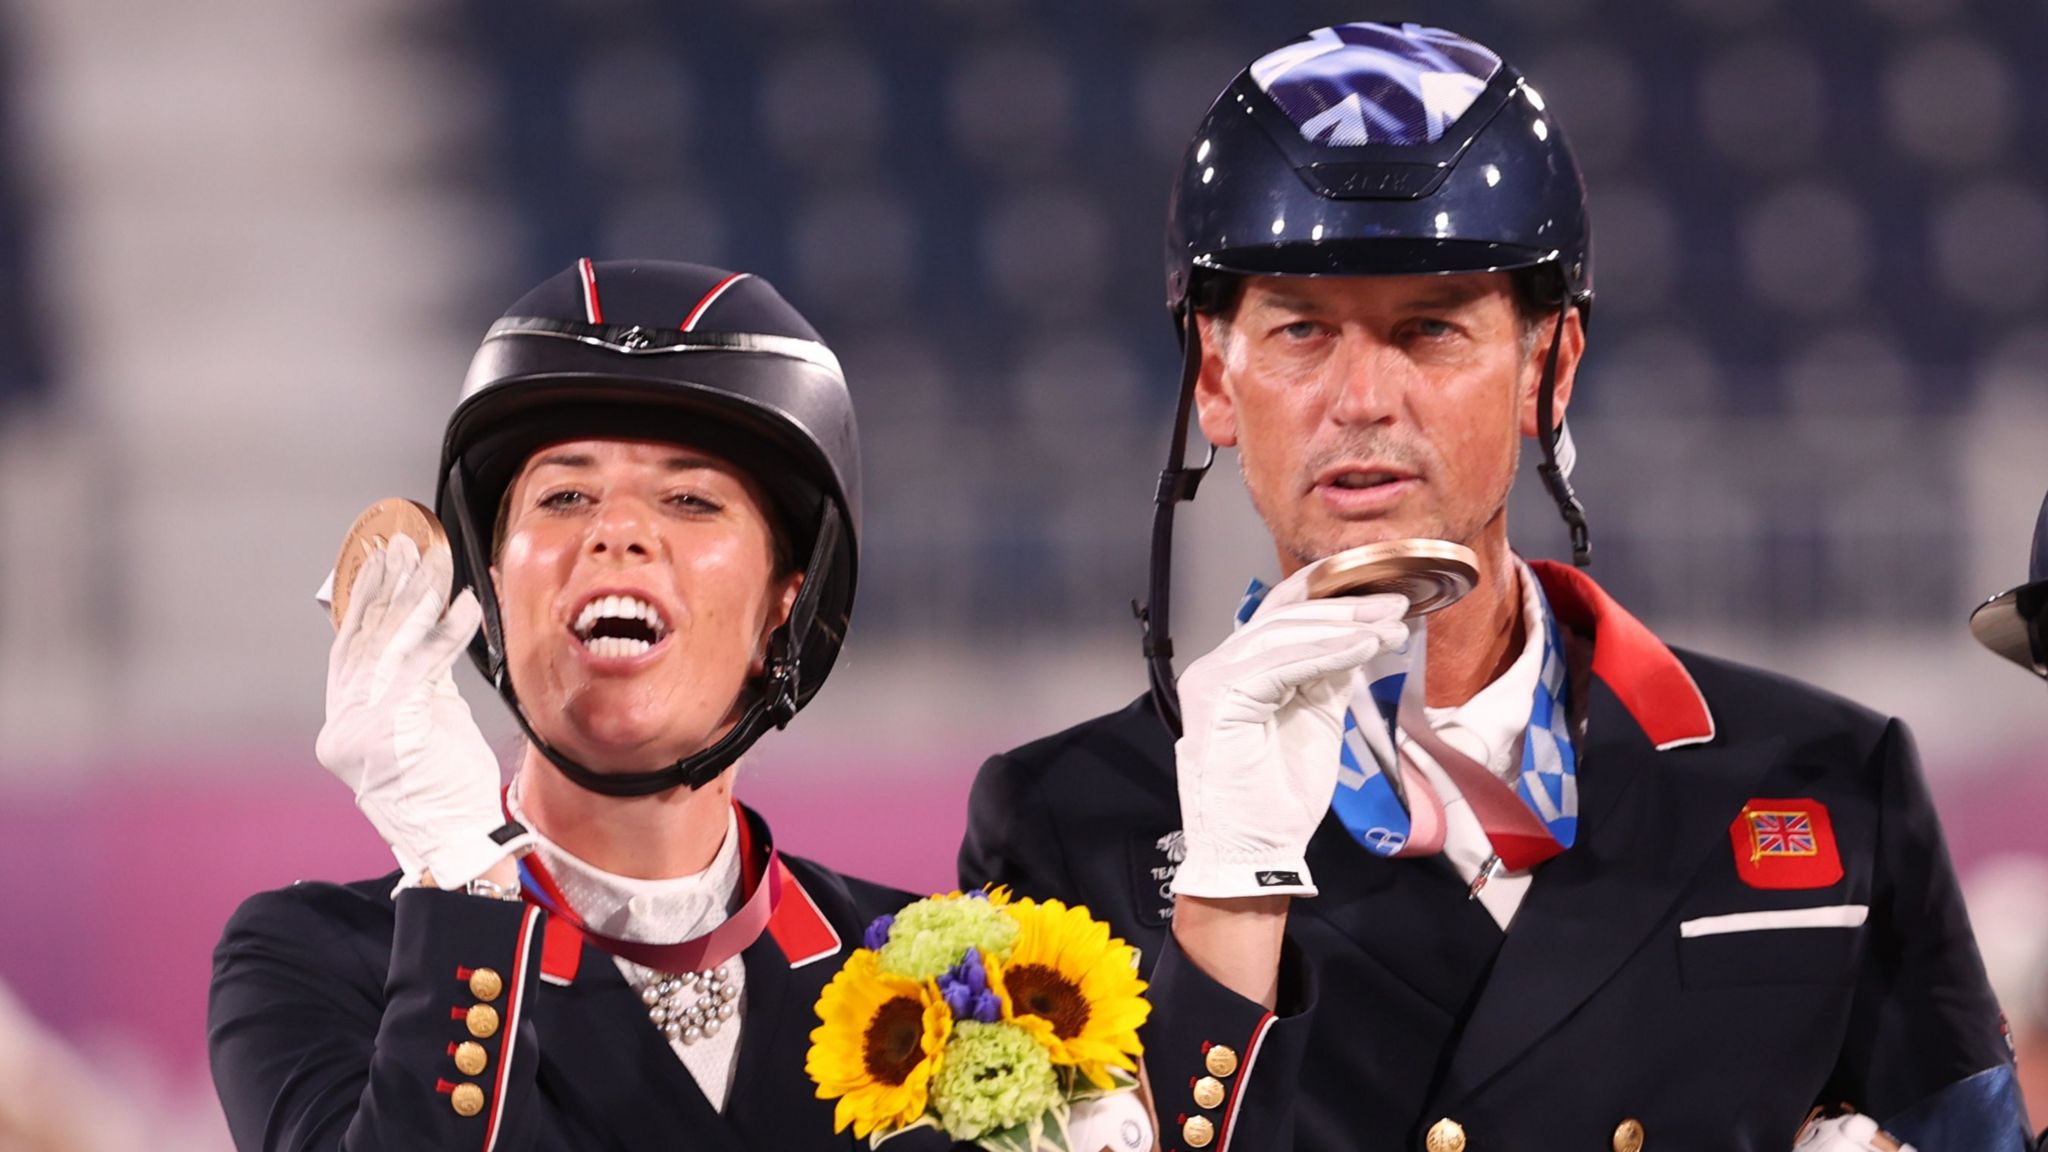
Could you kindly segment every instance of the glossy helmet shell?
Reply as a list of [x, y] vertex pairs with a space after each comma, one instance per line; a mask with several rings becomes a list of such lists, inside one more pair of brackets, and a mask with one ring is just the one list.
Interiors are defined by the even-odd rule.
[[583, 260], [529, 291], [492, 326], [475, 355], [443, 442], [437, 511], [455, 539], [456, 586], [472, 585], [486, 602], [486, 627], [471, 652], [485, 676], [504, 690], [503, 648], [488, 571], [500, 501], [529, 456], [548, 444], [587, 438], [652, 439], [693, 446], [728, 459], [763, 487], [780, 518], [799, 568], [812, 557], [825, 504], [836, 505], [842, 525], [808, 635], [790, 638], [802, 668], [793, 703], [800, 708], [821, 685], [843, 642], [854, 598], [860, 509], [858, 437], [851, 400], [839, 363], [807, 321], [765, 281], [749, 274], [678, 262]]
[[2048, 498], [2044, 498], [2035, 526], [2029, 565], [2029, 581], [1989, 600], [1974, 610], [1969, 623], [1973, 635], [1992, 651], [2041, 676], [2048, 677]]
[[1490, 50], [1451, 32], [1414, 25], [1356, 23], [1324, 28], [1262, 57], [1238, 75], [1211, 106], [1189, 146], [1171, 195], [1166, 242], [1167, 299], [1178, 321], [1205, 272], [1288, 275], [1422, 274], [1554, 267], [1560, 281], [1549, 296], [1589, 308], [1592, 295], [1591, 248], [1583, 182], [1561, 129], [1523, 75]]

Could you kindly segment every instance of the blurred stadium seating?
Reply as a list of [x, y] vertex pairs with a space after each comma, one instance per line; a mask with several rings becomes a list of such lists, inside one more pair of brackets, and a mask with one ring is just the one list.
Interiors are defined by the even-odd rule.
[[[863, 629], [937, 629], [994, 639], [1051, 626], [1092, 627], [1141, 580], [1142, 499], [1173, 385], [1172, 343], [1159, 306], [1159, 216], [1166, 180], [1198, 112], [1256, 46], [1355, 11], [1339, 4], [706, 4], [689, 8], [611, 0], [602, 19], [531, 1], [468, 6], [458, 40], [494, 93], [490, 174], [515, 208], [519, 253], [507, 290], [588, 251], [740, 260], [781, 282], [843, 350], [866, 407], [875, 511]], [[1600, 314], [1581, 404], [1603, 577], [1648, 615], [1708, 622], [1739, 614], [1779, 631], [1899, 619], [1948, 620], [1969, 594], [1961, 444], [1945, 433], [1993, 375], [2041, 370], [2038, 319], [2048, 281], [2048, 163], [2022, 140], [2041, 114], [2021, 82], [2040, 23], [2025, 3], [1965, 5], [1948, 19], [1920, 4], [1873, 5], [1863, 13], [1787, 3], [1491, 5], [1460, 24], [1520, 62], [1557, 109], [1589, 171], [1595, 209]], [[1530, 516], [1521, 531], [1534, 551], [1552, 550], [1551, 524]]]

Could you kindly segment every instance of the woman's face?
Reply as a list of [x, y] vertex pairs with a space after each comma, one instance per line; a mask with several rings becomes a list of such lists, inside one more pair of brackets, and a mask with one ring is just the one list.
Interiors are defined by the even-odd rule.
[[596, 772], [656, 770], [711, 744], [738, 718], [744, 684], [762, 671], [768, 637], [787, 617], [803, 576], [777, 572], [768, 504], [753, 480], [711, 453], [659, 441], [583, 440], [546, 447], [530, 457], [511, 486], [493, 576], [500, 605], [508, 670], [528, 723], [544, 741]]

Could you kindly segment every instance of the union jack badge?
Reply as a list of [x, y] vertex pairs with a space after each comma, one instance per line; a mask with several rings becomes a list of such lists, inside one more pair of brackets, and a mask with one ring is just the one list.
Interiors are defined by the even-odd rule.
[[1730, 828], [1737, 875], [1752, 888], [1777, 890], [1826, 888], [1835, 884], [1844, 876], [1827, 807], [1814, 799], [1750, 799]]

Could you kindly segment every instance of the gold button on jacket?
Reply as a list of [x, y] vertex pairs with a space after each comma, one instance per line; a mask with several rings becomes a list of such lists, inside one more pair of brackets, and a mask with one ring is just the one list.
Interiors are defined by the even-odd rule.
[[493, 969], [486, 967], [475, 970], [469, 978], [468, 985], [470, 992], [480, 1001], [493, 1001], [502, 993], [504, 985], [501, 975]]
[[1466, 1147], [1466, 1136], [1461, 1124], [1448, 1118], [1443, 1118], [1432, 1125], [1425, 1135], [1425, 1147], [1428, 1152], [1463, 1152]]
[[1645, 1142], [1645, 1131], [1641, 1123], [1632, 1117], [1624, 1120], [1616, 1127], [1611, 1140], [1613, 1152], [1640, 1152]]
[[483, 1046], [470, 1040], [459, 1045], [454, 1054], [454, 1062], [458, 1070], [466, 1075], [479, 1075], [488, 1064], [488, 1055]]
[[451, 1105], [455, 1112], [464, 1117], [473, 1117], [481, 1112], [485, 1103], [485, 1094], [477, 1084], [465, 1083], [454, 1087], [450, 1097]]
[[1210, 1074], [1217, 1077], [1227, 1077], [1232, 1075], [1239, 1066], [1238, 1057], [1233, 1049], [1222, 1045], [1214, 1045], [1208, 1051], [1205, 1058], [1205, 1065]]
[[483, 1004], [477, 1004], [469, 1008], [466, 1017], [466, 1025], [471, 1034], [481, 1039], [493, 1036], [499, 1028], [499, 1017], [495, 1009]]
[[1196, 1116], [1186, 1120], [1182, 1127], [1182, 1135], [1186, 1144], [1193, 1148], [1204, 1148], [1213, 1141], [1215, 1134], [1214, 1124], [1207, 1117]]
[[1221, 1082], [1213, 1077], [1202, 1077], [1193, 1087], [1193, 1099], [1201, 1109], [1215, 1109], [1225, 1100], [1226, 1092]]

